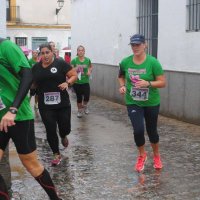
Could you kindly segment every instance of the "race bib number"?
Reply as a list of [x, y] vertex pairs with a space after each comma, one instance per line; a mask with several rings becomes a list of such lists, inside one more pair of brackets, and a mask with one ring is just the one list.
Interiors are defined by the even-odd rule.
[[44, 103], [47, 105], [55, 105], [60, 103], [61, 102], [60, 93], [61, 92], [47, 92], [49, 93], [44, 93]]
[[149, 92], [149, 88], [138, 88], [132, 87], [131, 90], [130, 95], [132, 96], [133, 100], [140, 101], [144, 101], [148, 100]]
[[6, 107], [3, 102], [0, 96], [0, 110], [2, 110]]

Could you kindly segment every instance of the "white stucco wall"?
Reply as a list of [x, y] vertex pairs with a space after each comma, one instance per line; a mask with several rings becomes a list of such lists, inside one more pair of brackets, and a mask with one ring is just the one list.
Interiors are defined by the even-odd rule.
[[196, 72], [200, 72], [199, 56], [200, 48], [200, 32], [186, 32], [186, 1], [180, 0], [169, 0], [165, 1], [159, 1], [159, 17], [158, 52], [158, 57], [163, 65], [164, 69], [182, 71]]
[[136, 0], [95, 0], [73, 0], [72, 3], [72, 56], [76, 56], [76, 50], [77, 46], [81, 44], [86, 47], [86, 56], [91, 58], [92, 62], [97, 63], [106, 64], [117, 65], [124, 56], [131, 54], [130, 46], [128, 45], [130, 36], [136, 32]]
[[[128, 55], [131, 51], [128, 45], [129, 36], [137, 31], [137, 4], [140, 0], [89, 0], [72, 0], [72, 43], [73, 57], [76, 53], [76, 49], [77, 45], [82, 44], [86, 47], [86, 54], [90, 57], [94, 64], [93, 77], [91, 81], [91, 92], [96, 95], [118, 102], [120, 96], [118, 90], [119, 86], [117, 82], [118, 68], [111, 65], [117, 65], [121, 58]], [[200, 83], [200, 66], [198, 57], [200, 50], [200, 32], [186, 32], [186, 5], [187, 1], [179, 0], [159, 0], [158, 25], [158, 57], [165, 71], [167, 82], [167, 87], [161, 90], [161, 113], [165, 115], [200, 125], [199, 119], [200, 107], [200, 93], [197, 88]]]
[[[102, 0], [72, 0], [72, 55], [76, 55], [76, 48], [79, 44], [83, 44], [86, 48], [86, 53], [95, 63], [108, 64], [112, 64], [116, 65], [123, 57], [131, 53], [128, 43], [129, 36], [137, 31], [137, 0], [108, 0], [110, 1]], [[200, 50], [200, 32], [186, 32], [186, 1], [180, 0], [170, 0], [166, 1], [159, 1], [159, 11], [158, 16], [159, 20], [158, 39], [158, 58], [162, 64], [164, 69], [169, 70], [183, 71], [196, 72], [200, 72], [199, 62], [198, 58]]]
[[6, 37], [6, 0], [0, 0], [0, 37]]
[[34, 24], [49, 24], [47, 25], [54, 24], [70, 24], [71, 22], [71, 17], [70, 19], [71, 13], [71, 1], [69, 0], [65, 0], [64, 5], [58, 14], [57, 16], [56, 13], [56, 8], [58, 8], [57, 0], [45, 0], [39, 1], [31, 0], [27, 1], [21, 0], [16, 0], [16, 5], [20, 7], [20, 19], [21, 19], [23, 23]]

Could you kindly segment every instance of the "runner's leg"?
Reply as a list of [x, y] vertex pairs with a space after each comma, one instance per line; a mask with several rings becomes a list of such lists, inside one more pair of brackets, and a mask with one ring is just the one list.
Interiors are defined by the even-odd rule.
[[[0, 199], [3, 200], [9, 200], [10, 199], [7, 188], [6, 184], [2, 176], [1, 175], [0, 173]], [[4, 150], [0, 149], [0, 161], [3, 156], [3, 151]]]
[[[9, 132], [5, 134], [5, 132], [0, 131], [0, 162], [3, 157], [4, 152], [8, 144], [10, 138], [9, 133]], [[4, 200], [8, 200], [10, 199], [8, 189], [5, 181], [1, 174], [0, 175], [0, 199]]]
[[19, 154], [19, 157], [22, 163], [29, 173], [33, 176], [46, 192], [51, 200], [59, 200], [59, 198], [56, 192], [56, 190], [51, 178], [47, 170], [45, 169], [44, 168], [38, 160], [36, 151], [33, 152], [28, 154]]
[[57, 133], [57, 122], [56, 111], [52, 110], [40, 110], [40, 113], [41, 117], [46, 129], [47, 140], [49, 144], [51, 149], [52, 149], [53, 154], [60, 154], [59, 149], [59, 141]]

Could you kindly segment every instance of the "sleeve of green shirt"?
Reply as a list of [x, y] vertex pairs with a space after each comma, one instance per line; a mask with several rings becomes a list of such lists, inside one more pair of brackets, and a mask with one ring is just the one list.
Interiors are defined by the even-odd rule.
[[164, 74], [164, 72], [160, 63], [157, 59], [154, 59], [153, 62], [153, 66], [152, 70], [153, 68], [153, 73], [155, 76], [159, 76]]
[[75, 68], [76, 63], [74, 58], [71, 62], [71, 66], [72, 64]]
[[12, 42], [8, 40], [4, 41], [3, 44], [1, 44], [5, 46], [4, 51], [4, 55], [7, 61], [8, 66], [11, 67], [17, 74], [21, 69], [21, 67], [30, 68], [30, 66], [27, 59], [23, 53], [19, 46], [18, 46]]

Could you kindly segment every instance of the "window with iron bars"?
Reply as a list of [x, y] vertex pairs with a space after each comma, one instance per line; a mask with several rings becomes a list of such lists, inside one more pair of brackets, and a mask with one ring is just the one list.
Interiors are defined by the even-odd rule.
[[26, 46], [27, 44], [27, 38], [25, 37], [16, 37], [15, 39], [15, 43], [19, 46]]
[[138, 14], [137, 18], [138, 24], [138, 31], [139, 33], [144, 35], [146, 39], [148, 47], [147, 49], [147, 53], [153, 55], [151, 56], [157, 57], [157, 52], [158, 34], [158, 0], [138, 0]]
[[186, 31], [200, 31], [200, 0], [187, 0], [187, 6], [186, 4], [187, 14], [187, 24]]
[[46, 43], [48, 40], [48, 38], [46, 37], [32, 37], [32, 50], [37, 50], [35, 49], [39, 50], [39, 46], [42, 44]]

